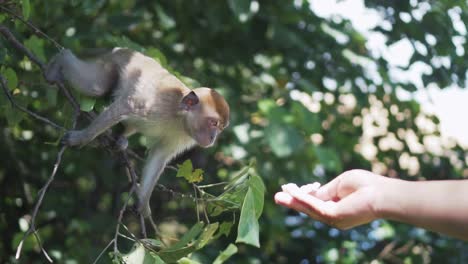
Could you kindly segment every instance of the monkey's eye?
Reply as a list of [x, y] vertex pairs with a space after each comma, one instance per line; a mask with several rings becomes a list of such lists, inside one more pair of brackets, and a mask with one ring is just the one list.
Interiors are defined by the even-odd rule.
[[219, 123], [219, 121], [215, 119], [209, 119], [209, 123], [210, 127], [218, 127]]

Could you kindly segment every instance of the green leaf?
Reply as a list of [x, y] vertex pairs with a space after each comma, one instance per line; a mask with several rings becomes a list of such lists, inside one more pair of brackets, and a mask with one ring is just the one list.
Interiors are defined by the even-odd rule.
[[[219, 223], [210, 224], [203, 228], [203, 230], [197, 239], [192, 243], [190, 243], [194, 237], [196, 237], [200, 232], [200, 228], [203, 227], [203, 223], [201, 222], [195, 225], [176, 245], [166, 249], [159, 251], [158, 254], [163, 260], [169, 263], [175, 262], [181, 259], [191, 253], [195, 251], [200, 249], [210, 242], [213, 237], [213, 234], [218, 230]], [[179, 246], [184, 245], [183, 248]]]
[[289, 156], [299, 149], [304, 145], [304, 141], [302, 135], [294, 128], [290, 126], [283, 125], [276, 123], [271, 123], [265, 130], [265, 135], [269, 145], [276, 156], [282, 158]]
[[46, 90], [46, 94], [47, 102], [48, 106], [56, 106], [57, 102], [58, 89], [53, 89], [49, 88], [47, 89]]
[[165, 249], [158, 252], [158, 256], [163, 260], [168, 263], [173, 263], [179, 260], [193, 252], [197, 249], [195, 245], [190, 245], [184, 247], [175, 249], [171, 248]]
[[80, 110], [84, 111], [85, 112], [89, 112], [93, 110], [96, 102], [96, 98], [89, 97], [85, 96], [80, 96], [79, 99], [80, 106]]
[[227, 248], [218, 255], [218, 256], [213, 263], [214, 264], [221, 264], [223, 263], [233, 255], [237, 253], [238, 251], [237, 247], [233, 244], [229, 244]]
[[188, 258], [185, 257], [181, 259], [176, 263], [181, 264], [201, 264], [201, 263], [194, 260], [192, 260]]
[[203, 175], [204, 171], [200, 169], [197, 169], [193, 171], [193, 166], [191, 160], [186, 160], [182, 165], [178, 165], [178, 171], [176, 177], [182, 177], [186, 179], [189, 183], [199, 182], [203, 180]]
[[16, 73], [13, 69], [9, 68], [5, 68], [7, 69], [3, 72], [3, 74], [7, 81], [7, 85], [10, 90], [15, 90], [13, 89], [17, 88], [18, 83], [18, 79]]
[[31, 8], [29, 0], [22, 0], [22, 10], [23, 18], [26, 20], [28, 20], [30, 16]]
[[265, 187], [263, 182], [261, 178], [257, 175], [252, 175], [249, 180], [249, 189], [251, 189], [253, 194], [254, 203], [256, 216], [257, 220], [261, 215], [263, 210], [264, 202]]
[[218, 231], [214, 239], [216, 239], [223, 235], [228, 236], [234, 223], [232, 222], [222, 222], [220, 226]]
[[176, 249], [181, 248], [187, 245], [193, 240], [202, 232], [204, 225], [204, 223], [203, 222], [199, 222], [192, 226], [192, 227], [178, 242], [171, 246], [171, 248]]
[[240, 218], [238, 226], [238, 234], [236, 239], [236, 243], [240, 242], [248, 244], [254, 246], [258, 248], [260, 247], [259, 238], [259, 224], [256, 216], [255, 207], [255, 199], [253, 191], [250, 187], [245, 197], [241, 212]]
[[193, 170], [193, 166], [191, 160], [187, 159], [180, 165], [178, 165], [178, 170], [176, 176], [177, 177], [182, 177], [186, 178], [190, 176]]
[[[20, 111], [14, 107], [9, 103], [5, 104], [4, 104], [0, 110], [3, 111], [3, 115], [7, 118], [8, 126], [13, 127], [23, 120], [24, 119], [26, 115], [21, 111]], [[24, 97], [22, 97], [20, 93], [19, 95], [15, 96], [14, 96], [13, 100], [14, 100], [20, 105], [26, 106], [27, 102]], [[3, 94], [0, 96], [4, 96]]]
[[246, 166], [239, 171], [236, 175], [232, 177], [231, 181], [224, 187], [225, 190], [230, 188], [234, 185], [237, 185], [241, 183], [247, 178], [251, 165], [247, 166]]
[[208, 224], [210, 225], [206, 226], [203, 232], [200, 236], [196, 243], [197, 250], [198, 249], [200, 249], [210, 242], [214, 234], [217, 230], [219, 226], [219, 223], [215, 222], [217, 223]]
[[187, 180], [191, 183], [195, 183], [200, 182], [203, 180], [203, 175], [204, 171], [200, 169], [196, 169], [192, 174], [190, 179]]
[[24, 41], [24, 45], [34, 53], [37, 57], [43, 61], [46, 61], [46, 58], [44, 50], [44, 40], [34, 35]]
[[164, 264], [165, 262], [158, 256], [153, 253], [150, 253], [142, 244], [138, 243], [136, 243], [134, 248], [131, 252], [122, 256], [124, 263], [128, 263], [149, 264]]

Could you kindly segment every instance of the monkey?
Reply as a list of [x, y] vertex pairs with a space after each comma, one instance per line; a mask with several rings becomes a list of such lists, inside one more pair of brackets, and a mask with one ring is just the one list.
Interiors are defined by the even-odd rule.
[[84, 146], [105, 131], [118, 123], [122, 123], [125, 128], [123, 136], [126, 138], [136, 133], [140, 133], [146, 136], [152, 144], [148, 153], [137, 192], [138, 202], [137, 211], [145, 217], [151, 217], [151, 212], [149, 203], [152, 192], [167, 163], [180, 153], [197, 145], [206, 148], [212, 146], [221, 132], [229, 125], [230, 108], [224, 97], [213, 89], [202, 87], [192, 90], [155, 60], [139, 52], [124, 48], [115, 48], [111, 52], [89, 61], [83, 60], [74, 55], [70, 50], [64, 49], [53, 57], [47, 66], [44, 76], [49, 83], [66, 81], [79, 92], [87, 96], [101, 97], [111, 93], [113, 100], [86, 128], [79, 130], [74, 130], [66, 132], [62, 139], [63, 143], [69, 146]]

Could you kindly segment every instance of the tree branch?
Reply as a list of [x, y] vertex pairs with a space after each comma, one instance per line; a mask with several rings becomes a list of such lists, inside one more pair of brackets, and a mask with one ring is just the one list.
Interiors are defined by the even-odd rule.
[[[4, 26], [0, 26], [0, 33], [18, 50], [22, 52], [32, 61], [37, 65], [38, 65], [42, 72], [43, 70], [44, 72], [45, 66], [46, 65], [42, 62], [30, 51], [16, 39], [9, 29]], [[4, 8], [0, 6], [0, 8], [4, 9]]]
[[25, 240], [30, 234], [34, 233], [37, 240], [41, 247], [42, 251], [50, 263], [54, 262], [48, 255], [44, 248], [43, 248], [36, 229], [35, 225], [35, 221], [40, 207], [42, 203], [44, 197], [50, 185], [54, 179], [61, 161], [63, 154], [67, 147], [63, 145], [57, 155], [56, 161], [54, 165], [53, 170], [49, 178], [44, 186], [40, 189], [38, 198], [35, 204], [32, 215], [30, 221], [30, 225], [28, 229], [24, 234], [22, 239], [19, 245], [18, 244], [16, 255], [15, 254], [16, 259], [19, 259], [21, 254], [23, 244]]

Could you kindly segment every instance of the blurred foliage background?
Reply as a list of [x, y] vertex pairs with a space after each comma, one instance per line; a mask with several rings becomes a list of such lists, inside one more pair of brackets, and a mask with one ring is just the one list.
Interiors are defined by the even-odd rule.
[[[347, 19], [337, 16], [326, 18], [318, 16], [307, 1], [253, 1], [249, 0], [207, 1], [179, 1], [95, 0], [71, 1], [48, 0], [26, 2], [0, 1], [0, 5], [10, 6], [63, 46], [82, 56], [91, 56], [117, 45], [144, 50], [175, 70], [201, 84], [218, 89], [230, 103], [232, 114], [231, 125], [213, 149], [194, 149], [180, 158], [178, 162], [191, 158], [195, 168], [205, 169], [204, 184], [217, 183], [255, 159], [257, 171], [266, 185], [265, 208], [260, 220], [260, 250], [246, 245], [238, 245], [239, 252], [226, 263], [468, 263], [468, 247], [466, 243], [410, 226], [381, 220], [347, 231], [337, 230], [275, 205], [272, 198], [281, 185], [290, 182], [301, 184], [317, 181], [325, 183], [343, 171], [354, 168], [368, 169], [386, 176], [412, 180], [455, 179], [468, 177], [466, 150], [453, 140], [441, 138], [438, 118], [423, 112], [413, 95], [419, 89], [414, 82], [397, 78], [390, 73], [393, 67], [383, 56], [371, 52], [367, 40]], [[44, 246], [59, 263], [91, 263], [112, 238], [123, 192], [127, 191], [128, 181], [118, 160], [98, 147], [66, 150], [63, 164], [43, 203], [37, 223]], [[379, 13], [381, 21], [372, 30], [381, 34], [387, 46], [406, 38], [415, 49], [408, 65], [397, 67], [403, 72], [418, 64], [429, 68], [420, 80], [423, 87], [434, 84], [442, 89], [454, 85], [465, 88], [468, 67], [466, 32], [455, 27], [454, 18], [466, 25], [468, 21], [467, 1], [365, 1], [366, 7]], [[58, 148], [55, 144], [62, 134], [12, 108], [3, 93], [0, 97], [0, 154], [0, 263], [15, 263], [14, 254], [38, 191], [50, 174]], [[16, 101], [70, 128], [71, 109], [56, 88], [46, 84], [37, 67], [0, 37], [0, 72], [6, 78]], [[175, 234], [183, 233], [196, 222], [195, 202], [159, 189], [154, 193], [152, 203], [159, 228]], [[0, 23], [9, 29], [44, 62], [58, 51], [50, 41], [36, 35], [21, 22], [0, 11]], [[227, 237], [222, 237], [190, 257], [202, 263], [209, 263], [235, 239], [236, 231]], [[191, 194], [192, 188], [167, 170], [160, 183], [177, 192]], [[45, 263], [32, 237], [24, 248], [21, 263]], [[135, 137], [129, 144], [144, 156], [141, 138]], [[130, 228], [138, 228], [138, 221], [130, 216], [124, 220]], [[402, 92], [408, 95], [404, 98], [397, 95]]]

